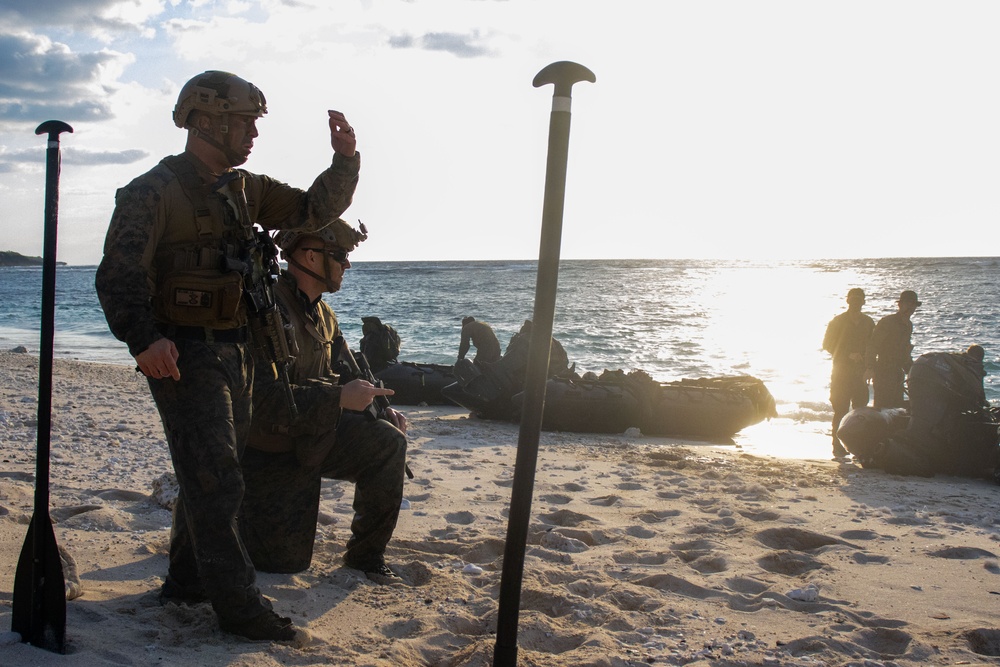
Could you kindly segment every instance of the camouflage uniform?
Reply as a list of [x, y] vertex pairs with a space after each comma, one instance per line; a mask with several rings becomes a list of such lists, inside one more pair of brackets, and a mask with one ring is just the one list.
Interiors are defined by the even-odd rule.
[[[238, 298], [230, 318], [213, 326], [190, 326], [164, 315], [164, 283], [179, 269], [191, 269], [210, 280], [224, 275], [223, 265], [241, 248], [239, 221], [226, 197], [211, 186], [214, 178], [197, 158], [187, 152], [165, 160], [118, 191], [101, 263], [96, 274], [96, 289], [112, 333], [136, 356], [162, 337], [171, 338], [178, 348], [181, 380], [147, 378], [162, 420], [180, 489], [171, 535], [168, 582], [193, 597], [203, 592], [211, 601], [218, 616], [230, 624], [257, 617], [270, 607], [255, 584], [255, 571], [239, 536], [236, 519], [245, 486], [239, 464], [250, 424], [254, 366], [247, 341], [246, 308]], [[266, 229], [317, 228], [338, 217], [351, 203], [360, 167], [360, 155], [346, 157], [338, 153], [307, 192], [241, 169], [251, 220]]]
[[340, 409], [340, 387], [333, 369], [332, 341], [341, 334], [334, 311], [322, 300], [311, 303], [297, 288], [294, 276], [284, 271], [274, 291], [297, 353], [289, 376], [299, 415], [293, 423], [280, 381], [259, 367], [254, 390], [253, 426], [243, 464], [246, 487], [240, 524], [245, 545], [254, 563], [263, 572], [296, 572], [307, 568], [311, 562], [322, 477], [355, 483], [353, 531], [344, 558], [346, 565], [368, 571], [384, 563], [383, 554], [395, 528], [401, 503], [407, 443], [404, 434], [387, 421]]
[[501, 356], [500, 344], [492, 328], [488, 323], [468, 318], [462, 325], [458, 360], [464, 359], [470, 348], [470, 344], [476, 347], [477, 352], [473, 361], [477, 366], [496, 362], [500, 360]]
[[873, 330], [867, 348], [867, 367], [872, 372], [873, 388], [873, 404], [876, 409], [904, 407], [904, 383], [906, 374], [912, 366], [912, 346], [911, 339], [913, 324], [908, 318], [897, 312], [881, 318]]

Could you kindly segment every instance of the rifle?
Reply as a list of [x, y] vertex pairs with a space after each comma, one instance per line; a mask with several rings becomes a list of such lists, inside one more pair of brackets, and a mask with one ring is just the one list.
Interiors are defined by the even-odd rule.
[[277, 259], [278, 252], [271, 237], [264, 231], [255, 227], [250, 218], [245, 191], [245, 179], [239, 171], [232, 171], [222, 177], [217, 188], [229, 182], [238, 211], [246, 255], [244, 262], [235, 262], [242, 265], [229, 267], [240, 271], [244, 278], [244, 300], [248, 311], [250, 331], [256, 359], [269, 359], [274, 379], [281, 380], [292, 421], [298, 417], [298, 410], [291, 387], [288, 369], [295, 359], [290, 350], [282, 319], [275, 300], [273, 286], [280, 269]]
[[[332, 342], [335, 365], [334, 369], [341, 378], [341, 384], [354, 379], [362, 379], [379, 388], [384, 388], [384, 383], [375, 377], [366, 358], [363, 354], [353, 354], [342, 335], [338, 335]], [[369, 420], [385, 419], [386, 410], [391, 407], [388, 397], [380, 395], [374, 397], [372, 402], [363, 412]], [[405, 471], [409, 479], [413, 479], [414, 475], [408, 465], [405, 465]]]

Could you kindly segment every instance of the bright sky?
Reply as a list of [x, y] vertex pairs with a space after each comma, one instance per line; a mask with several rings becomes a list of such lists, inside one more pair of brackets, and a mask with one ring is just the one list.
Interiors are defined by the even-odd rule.
[[592, 69], [598, 81], [574, 86], [562, 249], [563, 258], [833, 258], [893, 256], [997, 256], [1000, 248], [1000, 4], [992, 0], [786, 0], [599, 1], [595, 0], [0, 0], [0, 205], [4, 234], [0, 247], [30, 255], [42, 254], [45, 138], [33, 133], [42, 120], [64, 120], [76, 130], [63, 136], [58, 259], [73, 264], [98, 263], [116, 189], [184, 146], [184, 132], [172, 126], [171, 113], [181, 84], [204, 69], [230, 70], [255, 83], [267, 96], [269, 114], [257, 125], [261, 133], [247, 168], [305, 188], [330, 159], [325, 109], [341, 109], [356, 128], [363, 160], [361, 182], [346, 219], [367, 224], [371, 239], [355, 252], [356, 260], [521, 259], [538, 257], [552, 86], [533, 88], [534, 74], [553, 61], [571, 60]]

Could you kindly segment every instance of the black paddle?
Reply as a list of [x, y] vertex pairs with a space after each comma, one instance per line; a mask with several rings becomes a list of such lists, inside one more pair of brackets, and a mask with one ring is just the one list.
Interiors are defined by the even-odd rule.
[[578, 81], [596, 82], [595, 75], [587, 68], [573, 62], [561, 61], [546, 66], [533, 79], [535, 88], [551, 83], [554, 87], [550, 125], [540, 247], [532, 332], [530, 340], [521, 419], [501, 580], [496, 640], [494, 651], [493, 667], [512, 667], [516, 665], [517, 645], [517, 629], [524, 560], [540, 432], [542, 421], [556, 298], [570, 126], [571, 88]]
[[35, 130], [36, 134], [47, 134], [45, 206], [43, 258], [42, 308], [37, 429], [36, 481], [33, 513], [15, 573], [12, 606], [12, 631], [20, 634], [22, 641], [50, 651], [65, 653], [66, 607], [65, 585], [60, 556], [49, 512], [49, 480], [51, 413], [58, 203], [58, 185], [60, 169], [59, 134], [63, 132], [74, 132], [70, 125], [60, 121], [51, 120], [43, 123]]

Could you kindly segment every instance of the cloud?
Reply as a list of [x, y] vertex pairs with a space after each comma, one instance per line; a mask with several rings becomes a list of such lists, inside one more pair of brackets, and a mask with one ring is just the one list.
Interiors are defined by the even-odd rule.
[[[130, 164], [138, 162], [148, 157], [150, 152], [139, 149], [130, 149], [118, 151], [92, 151], [73, 148], [61, 148], [60, 153], [62, 162], [66, 164], [83, 165], [97, 165]], [[8, 173], [16, 170], [17, 165], [26, 164], [44, 163], [46, 159], [46, 151], [42, 148], [35, 147], [17, 150], [0, 154], [0, 173]]]
[[113, 119], [113, 113], [107, 101], [109, 89], [125, 64], [132, 61], [131, 56], [107, 50], [79, 53], [75, 53], [67, 45], [55, 42], [44, 36], [23, 32], [0, 32], [0, 61], [5, 65], [0, 70], [0, 122], [39, 122], [47, 118], [58, 118], [67, 122], [87, 120], [92, 121]]
[[450, 32], [429, 32], [418, 37], [408, 34], [403, 34], [390, 37], [389, 42], [390, 47], [399, 49], [414, 48], [432, 51], [442, 51], [450, 53], [460, 58], [492, 57], [497, 55], [496, 51], [483, 44], [486, 40], [476, 30], [466, 34]]
[[130, 149], [119, 151], [92, 151], [72, 149], [66, 149], [62, 154], [63, 162], [68, 164], [87, 165], [132, 164], [145, 159], [151, 154], [147, 151], [138, 149]]
[[17, 28], [36, 30], [41, 26], [50, 27], [66, 27], [86, 32], [106, 40], [113, 34], [125, 31], [149, 35], [152, 31], [146, 26], [149, 19], [162, 13], [164, 8], [162, 0], [0, 0], [0, 23], [8, 29]]

